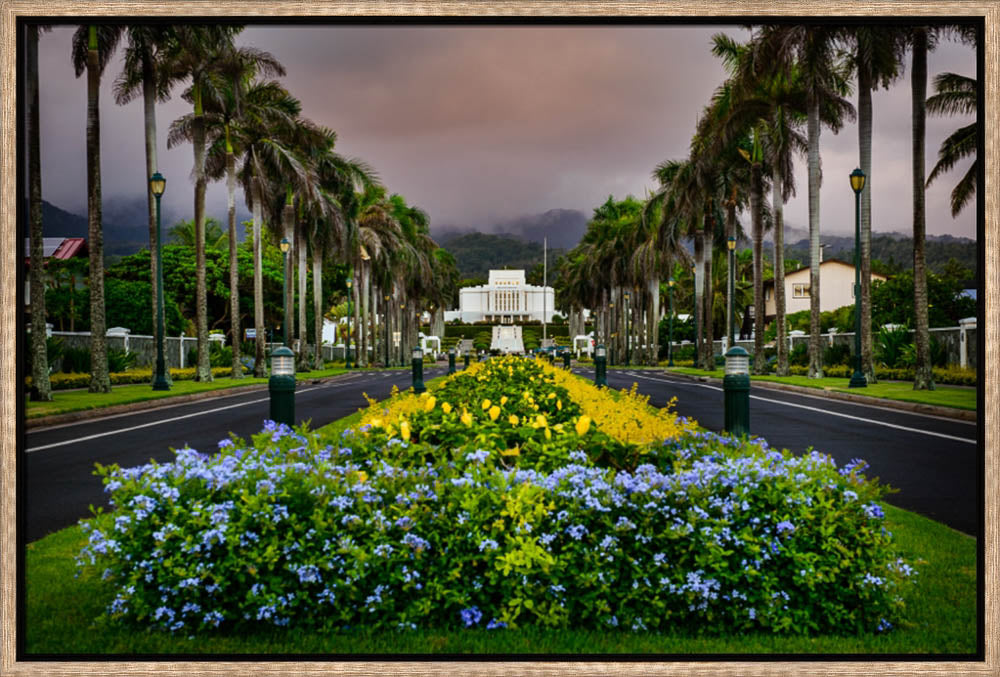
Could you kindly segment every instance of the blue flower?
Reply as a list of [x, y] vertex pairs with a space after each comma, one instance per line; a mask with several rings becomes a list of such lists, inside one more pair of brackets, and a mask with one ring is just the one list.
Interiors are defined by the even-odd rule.
[[482, 617], [482, 612], [475, 606], [465, 609], [460, 612], [461, 619], [465, 625], [465, 627], [471, 627], [479, 623]]
[[786, 521], [779, 522], [776, 526], [777, 533], [780, 535], [786, 533], [792, 533], [797, 529], [790, 521], [784, 520]]
[[494, 550], [498, 548], [498, 544], [495, 540], [491, 539], [486, 539], [479, 543], [479, 551], [481, 552], [485, 550]]
[[499, 621], [495, 619], [491, 619], [485, 628], [488, 630], [499, 629], [507, 627], [507, 623]]

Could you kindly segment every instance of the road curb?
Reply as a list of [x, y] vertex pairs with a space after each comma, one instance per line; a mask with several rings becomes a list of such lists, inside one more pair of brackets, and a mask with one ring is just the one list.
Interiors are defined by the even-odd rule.
[[[268, 389], [268, 384], [250, 384], [248, 385], [163, 398], [63, 413], [25, 420], [25, 428], [30, 429], [70, 423], [86, 420], [95, 420], [120, 414], [150, 410], [202, 400], [223, 398]], [[306, 379], [299, 382], [313, 384], [335, 380], [353, 374], [340, 374], [332, 376]]]
[[[973, 422], [977, 421], [977, 415], [975, 411], [916, 403], [845, 393], [823, 389], [811, 388], [767, 381], [752, 381], [752, 387], [786, 391], [816, 396], [820, 393], [827, 398], [843, 401], [882, 406], [888, 408]], [[708, 376], [698, 376], [676, 372], [664, 371], [663, 373], [688, 380], [706, 382], [721, 383], [721, 379]]]

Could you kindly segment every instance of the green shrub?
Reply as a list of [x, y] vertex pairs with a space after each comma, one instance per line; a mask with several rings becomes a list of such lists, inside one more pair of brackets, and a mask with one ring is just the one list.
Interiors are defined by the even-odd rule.
[[809, 351], [807, 343], [797, 343], [789, 354], [789, 365], [804, 367], [808, 365], [809, 361]]
[[84, 373], [89, 374], [90, 370], [90, 352], [89, 348], [84, 348], [66, 347], [63, 353], [61, 371], [65, 373]]
[[800, 457], [768, 448], [767, 442], [690, 431], [642, 449], [641, 465], [603, 462], [608, 437], [599, 430], [558, 430], [550, 437], [522, 426], [537, 444], [513, 449], [491, 424], [472, 426], [458, 419], [463, 407], [504, 392], [512, 411], [525, 411], [533, 399], [554, 420], [572, 421], [574, 403], [543, 377], [541, 366], [528, 364], [508, 379], [479, 380], [476, 373], [451, 377], [435, 395], [453, 411], [416, 397], [413, 436], [372, 424], [331, 439], [270, 422], [249, 444], [237, 439], [220, 442], [218, 455], [180, 449], [174, 462], [129, 469], [99, 468], [116, 511], [85, 523], [90, 538], [77, 563], [102, 569], [116, 591], [106, 610], [113, 620], [175, 632], [239, 629], [268, 624], [336, 631], [348, 625], [377, 629], [543, 626], [727, 634], [765, 630], [783, 634], [883, 632], [904, 619], [900, 591], [913, 570], [899, 557], [877, 501], [884, 490], [862, 475], [866, 464], [858, 459], [838, 470], [830, 457], [814, 452]]
[[825, 348], [823, 354], [823, 365], [850, 365], [853, 358], [853, 353], [851, 347], [845, 344], [835, 344]]

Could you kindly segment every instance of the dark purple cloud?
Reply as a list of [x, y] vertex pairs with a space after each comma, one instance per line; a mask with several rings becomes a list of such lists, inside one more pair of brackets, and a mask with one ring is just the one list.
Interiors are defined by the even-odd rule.
[[[435, 224], [486, 228], [495, 221], [554, 208], [590, 210], [610, 194], [643, 196], [654, 185], [649, 172], [663, 159], [685, 157], [697, 117], [725, 73], [710, 51], [710, 36], [719, 31], [745, 38], [746, 32], [735, 26], [600, 27], [596, 26], [381, 26], [254, 26], [240, 35], [240, 42], [271, 51], [289, 70], [283, 82], [303, 103], [304, 115], [338, 131], [340, 152], [365, 159], [377, 169], [388, 188], [427, 210]], [[44, 34], [40, 48], [45, 199], [76, 212], [85, 210], [85, 80], [74, 78], [69, 53], [70, 27]], [[872, 180], [875, 228], [910, 231], [910, 94], [908, 72], [889, 90], [876, 93]], [[141, 197], [145, 188], [141, 102], [116, 107], [110, 88], [121, 67], [118, 59], [109, 66], [102, 89], [103, 188], [106, 198]], [[822, 230], [843, 233], [853, 228], [853, 205], [846, 175], [857, 165], [857, 129], [852, 123], [836, 135], [824, 130], [821, 142], [824, 177], [821, 199]], [[174, 214], [191, 214], [190, 145], [167, 151], [163, 138], [169, 122], [189, 109], [177, 96], [158, 108], [160, 168], [169, 181], [163, 209]], [[974, 209], [952, 220], [947, 199], [964, 166], [946, 176], [927, 191], [928, 233], [975, 236]], [[930, 78], [943, 70], [973, 75], [976, 57], [970, 47], [945, 41], [929, 57]], [[786, 220], [792, 226], [807, 227], [805, 159], [798, 162], [798, 195], [786, 207]], [[942, 139], [964, 122], [959, 118], [927, 119], [928, 172]], [[209, 213], [221, 218], [225, 208], [224, 186], [216, 183], [208, 192]]]

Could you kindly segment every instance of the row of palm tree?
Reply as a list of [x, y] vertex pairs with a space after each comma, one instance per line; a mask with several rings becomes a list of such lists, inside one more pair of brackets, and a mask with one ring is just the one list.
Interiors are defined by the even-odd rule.
[[[393, 342], [393, 361], [401, 362], [417, 340], [418, 316], [429, 303], [441, 309], [452, 294], [458, 276], [454, 261], [430, 239], [428, 216], [398, 195], [389, 195], [367, 163], [335, 153], [336, 133], [301, 116], [301, 103], [273, 77], [285, 75], [285, 68], [267, 51], [234, 44], [243, 27], [228, 25], [125, 26], [95, 25], [80, 27], [73, 36], [72, 54], [77, 76], [88, 73], [87, 147], [92, 369], [90, 392], [110, 392], [105, 337], [101, 219], [99, 81], [118, 44], [125, 40], [124, 69], [114, 84], [117, 103], [125, 104], [142, 95], [144, 105], [147, 178], [157, 171], [155, 104], [167, 100], [176, 84], [187, 83], [181, 96], [193, 109], [170, 125], [167, 144], [192, 143], [196, 272], [197, 380], [212, 380], [209, 360], [205, 247], [205, 193], [208, 180], [227, 181], [233, 362], [233, 377], [242, 377], [238, 298], [236, 192], [238, 183], [253, 217], [255, 376], [266, 372], [261, 251], [263, 236], [290, 242], [289, 261], [297, 265], [299, 310], [296, 346], [301, 361], [305, 361], [307, 257], [312, 256], [314, 366], [322, 367], [322, 263], [331, 259], [350, 266], [359, 365], [366, 365], [369, 352], [388, 355], [388, 323], [402, 333], [399, 343]], [[39, 27], [28, 27], [29, 154], [33, 168], [38, 169], [37, 47]], [[34, 399], [51, 399], [44, 349], [44, 324], [34, 327], [35, 317], [44, 323], [44, 294], [33, 294]], [[41, 171], [31, 173], [31, 246], [41, 247]], [[154, 200], [148, 184], [151, 278], [156, 287], [156, 220]], [[285, 330], [294, 327], [295, 285], [287, 285]], [[32, 284], [42, 269], [32, 265]], [[33, 261], [42, 261], [41, 252], [33, 252]], [[150, 307], [155, 314], [155, 295]]]
[[[582, 243], [566, 257], [562, 298], [566, 308], [595, 310], [597, 334], [618, 356], [629, 340], [640, 345], [655, 346], [648, 329], [659, 317], [656, 293], [662, 280], [692, 261], [679, 242], [688, 238], [693, 244], [696, 363], [714, 369], [713, 252], [726, 246], [726, 240], [746, 237], [737, 215], [749, 211], [753, 264], [754, 369], [765, 370], [764, 348], [763, 241], [765, 230], [773, 233], [778, 375], [789, 374], [784, 291], [783, 204], [795, 194], [794, 159], [804, 155], [807, 163], [810, 258], [810, 377], [823, 377], [823, 348], [820, 337], [820, 136], [824, 127], [836, 132], [857, 116], [859, 135], [859, 167], [872, 177], [872, 90], [890, 86], [901, 74], [907, 52], [911, 55], [911, 86], [913, 106], [913, 178], [914, 286], [917, 357], [915, 389], [933, 388], [930, 363], [926, 289], [924, 187], [963, 159], [976, 156], [977, 123], [962, 127], [942, 143], [938, 162], [928, 179], [924, 177], [924, 118], [927, 111], [937, 114], [976, 113], [978, 81], [948, 72], [936, 78], [937, 95], [926, 98], [926, 54], [941, 36], [951, 35], [968, 44], [976, 44], [976, 30], [966, 26], [910, 27], [785, 24], [752, 27], [749, 41], [742, 44], [723, 34], [713, 36], [712, 53], [722, 60], [727, 76], [699, 117], [687, 158], [663, 161], [652, 171], [658, 187], [637, 210], [631, 198], [620, 204], [610, 200], [596, 209]], [[867, 381], [875, 382], [872, 345], [870, 263], [872, 180], [868, 180], [861, 195], [862, 359]], [[640, 289], [648, 321], [631, 322], [633, 338], [622, 338], [621, 293]], [[956, 215], [974, 197], [978, 165], [974, 162], [952, 193], [952, 212]], [[856, 81], [858, 110], [847, 100]], [[655, 364], [656, 354], [650, 349], [644, 359]], [[733, 318], [728, 317], [725, 333], [730, 336]]]

